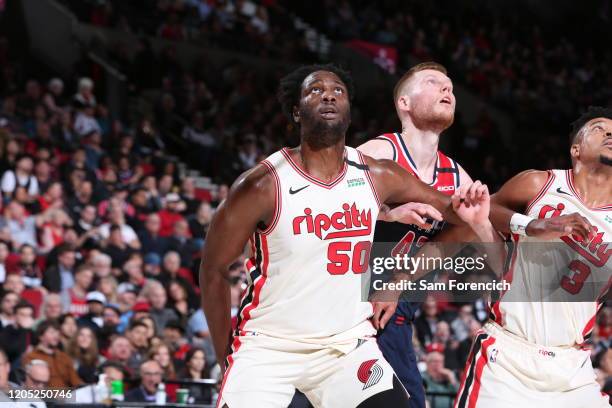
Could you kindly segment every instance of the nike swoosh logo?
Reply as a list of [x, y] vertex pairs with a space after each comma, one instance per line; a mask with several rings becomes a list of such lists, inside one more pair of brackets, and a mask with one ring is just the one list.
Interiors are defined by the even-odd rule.
[[298, 189], [294, 190], [292, 189], [294, 188], [290, 187], [289, 193], [292, 194], [292, 195], [297, 193], [305, 189], [311, 185], [307, 185]]
[[569, 193], [562, 190], [561, 189], [559, 186], [556, 190], [558, 193], [568, 195], [572, 196], [570, 195], [573, 195]]

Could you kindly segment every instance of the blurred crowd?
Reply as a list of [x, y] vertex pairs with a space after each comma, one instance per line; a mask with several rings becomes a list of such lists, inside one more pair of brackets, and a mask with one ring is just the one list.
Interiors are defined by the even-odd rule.
[[[112, 117], [101, 96], [103, 78], [91, 63], [80, 61], [71, 80], [42, 73], [12, 57], [7, 39], [0, 37], [0, 350], [0, 390], [10, 381], [27, 387], [73, 387], [97, 382], [98, 374], [132, 383], [128, 400], [151, 400], [159, 380], [217, 378], [218, 372], [205, 317], [199, 306], [198, 258], [212, 214], [236, 176], [279, 147], [298, 143], [295, 133], [282, 114], [274, 96], [281, 71], [259, 75], [236, 61], [219, 70], [202, 60], [190, 67], [181, 66], [171, 45], [157, 54], [145, 36], [134, 51], [121, 44], [109, 51], [111, 60], [127, 75], [132, 98], [149, 89], [157, 90], [153, 115], [134, 118]], [[507, 110], [521, 126], [538, 128], [553, 120], [562, 131], [535, 138], [517, 137], [515, 144], [529, 147], [509, 162], [507, 145], [500, 143], [497, 126], [484, 109], [475, 122], [467, 124], [459, 115], [443, 139], [447, 153], [458, 160], [474, 177], [485, 180], [494, 190], [517, 170], [568, 166], [565, 125], [588, 103], [609, 104], [612, 79], [604, 67], [610, 53], [594, 59], [593, 52], [562, 39], [549, 47], [549, 39], [534, 26], [518, 37], [505, 20], [471, 19], [469, 12], [433, 17], [438, 10], [409, 1], [410, 7], [370, 7], [360, 2], [323, 2], [320, 10], [326, 17], [321, 29], [337, 40], [360, 38], [396, 46], [400, 52], [400, 67], [406, 68], [406, 55], [447, 63], [452, 78]], [[64, 1], [80, 18], [93, 24], [176, 40], [200, 42], [272, 58], [298, 61], [311, 59], [305, 46], [287, 47], [281, 40], [301, 44], [284, 11], [275, 1], [159, 1], [144, 14], [149, 1]], [[415, 346], [428, 391], [454, 393], [473, 338], [487, 317], [484, 301], [463, 305], [440, 304], [431, 298], [424, 303], [415, 323]], [[358, 88], [347, 143], [354, 146], [383, 132], [398, 130], [389, 94], [360, 95]], [[607, 392], [611, 389], [612, 354], [609, 350], [612, 327], [612, 308], [604, 307], [590, 343], [599, 381]], [[220, 185], [216, 191], [198, 189], [195, 180], [180, 173], [177, 161], [169, 154], [177, 137], [187, 144], [179, 156]], [[232, 312], [235, 316], [246, 277], [242, 258], [232, 265]], [[213, 393], [196, 387], [190, 391], [197, 402], [210, 401]], [[437, 398], [434, 407], [447, 407], [450, 400]], [[458, 21], [480, 21], [473, 27], [459, 26]]]

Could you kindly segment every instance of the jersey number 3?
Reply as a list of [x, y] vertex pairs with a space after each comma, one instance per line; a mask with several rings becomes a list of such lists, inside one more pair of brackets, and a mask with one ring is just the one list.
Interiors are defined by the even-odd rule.
[[573, 276], [571, 278], [568, 276], [563, 276], [561, 280], [561, 287], [569, 293], [574, 295], [580, 292], [584, 285], [585, 281], [591, 273], [590, 267], [583, 262], [579, 260], [574, 260], [568, 265], [569, 269], [573, 272]]
[[327, 253], [328, 257], [327, 271], [333, 275], [342, 275], [348, 272], [350, 267], [353, 273], [358, 274], [364, 273], [367, 269], [372, 242], [368, 241], [361, 241], [353, 244], [347, 241], [341, 241], [339, 242], [333, 242], [329, 244]]

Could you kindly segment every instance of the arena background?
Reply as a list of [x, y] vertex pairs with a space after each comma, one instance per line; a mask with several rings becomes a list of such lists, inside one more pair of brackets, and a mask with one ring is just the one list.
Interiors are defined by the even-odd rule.
[[[190, 348], [200, 347], [207, 363], [199, 376], [216, 379], [217, 370], [205, 318], [199, 306], [197, 279], [198, 251], [204, 241], [210, 217], [236, 176], [282, 146], [298, 144], [294, 130], [282, 115], [275, 93], [279, 78], [300, 63], [334, 62], [353, 72], [357, 90], [347, 144], [354, 147], [379, 134], [399, 130], [392, 99], [392, 88], [399, 75], [416, 62], [432, 60], [445, 64], [454, 83], [458, 106], [454, 124], [441, 138], [441, 150], [458, 160], [473, 177], [485, 181], [494, 192], [506, 179], [524, 169], [569, 168], [568, 141], [569, 123], [590, 105], [612, 105], [612, 76], [609, 26], [612, 21], [610, 1], [463, 1], [369, 1], [60, 0], [0, 0], [0, 165], [2, 196], [0, 223], [0, 277], [1, 288], [0, 343], [11, 365], [10, 381], [25, 382], [24, 366], [37, 346], [37, 330], [44, 321], [60, 321], [60, 345], [70, 358], [63, 363], [76, 369], [74, 376], [52, 375], [55, 389], [96, 383], [104, 361], [120, 361], [126, 386], [139, 383], [139, 364], [150, 355], [163, 363], [169, 401], [173, 401], [179, 381], [198, 378], [193, 362], [185, 363]], [[458, 375], [466, 359], [475, 321], [482, 323], [487, 316], [483, 301], [463, 306], [428, 301], [415, 322], [417, 351], [423, 370], [438, 379], [440, 367], [425, 364], [428, 353], [439, 350], [444, 356], [444, 366]], [[612, 391], [612, 352], [608, 351], [612, 332], [612, 308], [608, 305], [601, 310], [589, 346], [603, 391]], [[234, 312], [245, 274], [241, 258], [232, 266]], [[215, 390], [186, 383], [198, 403], [210, 402]], [[12, 316], [16, 304], [29, 315], [24, 300], [33, 306], [34, 323]], [[15, 166], [30, 181], [24, 188], [15, 188]], [[432, 407], [450, 407], [450, 398], [437, 397]], [[129, 324], [142, 317], [147, 327]], [[104, 304], [92, 314], [87, 305]], [[441, 396], [448, 389], [440, 379]]]

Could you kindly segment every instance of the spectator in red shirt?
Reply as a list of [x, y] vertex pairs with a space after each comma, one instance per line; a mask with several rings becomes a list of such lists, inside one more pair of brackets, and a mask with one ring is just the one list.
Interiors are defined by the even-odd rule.
[[161, 224], [159, 235], [166, 238], [172, 234], [174, 224], [179, 221], [184, 219], [180, 212], [184, 209], [184, 204], [181, 200], [179, 195], [175, 193], [168, 193], [165, 198], [165, 208], [161, 210], [158, 214], [160, 218]]

